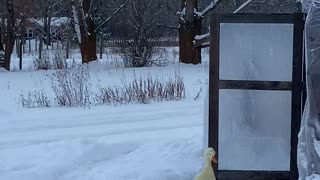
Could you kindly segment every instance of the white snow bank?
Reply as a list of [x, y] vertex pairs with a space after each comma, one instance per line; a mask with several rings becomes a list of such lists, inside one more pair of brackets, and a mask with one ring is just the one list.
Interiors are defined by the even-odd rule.
[[314, 174], [305, 178], [307, 179], [305, 180], [320, 180], [320, 175]]
[[203, 97], [201, 93], [198, 101], [193, 100], [206, 81], [208, 70], [207, 64], [197, 66], [176, 64], [166, 67], [157, 68], [153, 67], [147, 68], [118, 68], [97, 62], [88, 64], [90, 73], [92, 88], [107, 86], [117, 86], [130, 81], [135, 77], [144, 77], [148, 75], [165, 79], [172, 77], [178, 74], [185, 78], [186, 91], [186, 100], [157, 103], [153, 103], [146, 105], [102, 106], [88, 108], [52, 108], [24, 109], [17, 103], [22, 89], [24, 92], [41, 89], [51, 90], [50, 77], [53, 71], [42, 71], [1, 73], [0, 82], [0, 115], [0, 180], [26, 180], [98, 180], [102, 179], [125, 180], [182, 180], [193, 179], [194, 175], [198, 173], [203, 163], [202, 158]]
[[[21, 179], [28, 180], [68, 180], [72, 179], [85, 180], [93, 179], [142, 180], [156, 179], [161, 180], [179, 180], [192, 179], [202, 166], [202, 147], [201, 143], [202, 129], [202, 102], [190, 100], [183, 102], [171, 102], [148, 105], [137, 105], [105, 108], [101, 107], [90, 109], [77, 109], [65, 114], [60, 109], [44, 109], [38, 112], [34, 110], [29, 112], [27, 116], [22, 120], [11, 118], [6, 121], [0, 121], [0, 166], [1, 178], [15, 180]], [[42, 118], [40, 114], [45, 114], [47, 118]]]
[[0, 68], [0, 72], [8, 72], [5, 68], [1, 67]]

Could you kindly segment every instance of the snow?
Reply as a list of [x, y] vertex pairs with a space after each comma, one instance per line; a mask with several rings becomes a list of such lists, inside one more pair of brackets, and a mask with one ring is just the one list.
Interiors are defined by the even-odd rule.
[[234, 11], [233, 13], [237, 13], [241, 11], [243, 9], [254, 0], [248, 0], [245, 2]]
[[1, 67], [0, 68], [0, 72], [6, 72], [7, 70], [5, 68]]
[[[67, 23], [69, 19], [68, 17], [51, 17], [51, 26], [56, 27], [62, 26], [63, 25]], [[44, 27], [44, 20], [43, 18], [39, 18], [35, 19], [36, 18], [30, 18], [30, 20], [36, 23], [42, 27]]]
[[207, 34], [200, 35], [196, 35], [194, 39], [196, 40], [200, 40], [210, 37], [210, 33], [205, 33]]
[[[111, 56], [103, 56], [107, 59], [89, 64], [92, 88], [105, 85], [118, 86], [124, 82], [129, 81], [135, 76], [144, 76], [148, 74], [155, 77], [166, 79], [179, 74], [184, 77], [187, 90], [187, 96], [185, 100], [145, 104], [132, 104], [120, 106], [92, 106], [88, 108], [66, 108], [62, 107], [50, 108], [38, 108], [26, 109], [21, 107], [19, 100], [21, 91], [29, 91], [43, 89], [52, 93], [49, 76], [55, 71], [30, 71], [32, 64], [32, 58], [24, 58], [24, 71], [0, 72], [0, 115], [0, 180], [20, 180], [22, 176], [24, 180], [68, 180], [72, 179], [85, 180], [115, 179], [120, 180], [181, 180], [192, 179], [199, 171], [203, 163], [202, 159], [203, 149], [202, 139], [203, 133], [203, 103], [204, 97], [201, 93], [198, 100], [193, 100], [201, 88], [206, 88], [208, 68], [208, 63], [196, 66], [179, 64], [171, 53], [168, 57], [176, 60], [166, 67], [134, 68], [121, 68], [113, 66]], [[18, 59], [13, 57], [13, 65], [17, 65]]]
[[307, 179], [305, 180], [320, 180], [320, 175], [314, 174], [305, 178]]

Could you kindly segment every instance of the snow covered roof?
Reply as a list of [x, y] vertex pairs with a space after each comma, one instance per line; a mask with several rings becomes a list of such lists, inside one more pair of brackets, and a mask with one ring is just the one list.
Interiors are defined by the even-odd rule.
[[[69, 19], [68, 17], [52, 17], [51, 22], [51, 26], [56, 27], [61, 26], [67, 23], [68, 23]], [[30, 18], [31, 21], [36, 23], [39, 26], [44, 27], [44, 19], [42, 18]]]

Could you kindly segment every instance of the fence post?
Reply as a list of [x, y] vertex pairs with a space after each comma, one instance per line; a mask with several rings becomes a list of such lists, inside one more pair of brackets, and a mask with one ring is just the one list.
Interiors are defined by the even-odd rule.
[[39, 60], [42, 59], [42, 55], [43, 43], [43, 38], [41, 34], [40, 36], [39, 49]]
[[37, 47], [38, 41], [39, 36], [36, 36], [35, 41], [35, 53], [37, 51]]
[[31, 53], [31, 39], [30, 37], [28, 41], [29, 49], [29, 53]]
[[21, 35], [20, 37], [19, 52], [19, 69], [22, 70], [22, 60], [23, 46], [23, 38]]
[[69, 59], [69, 40], [67, 36], [66, 41], [66, 59]]
[[103, 36], [101, 33], [100, 40], [100, 59], [102, 59], [103, 53]]

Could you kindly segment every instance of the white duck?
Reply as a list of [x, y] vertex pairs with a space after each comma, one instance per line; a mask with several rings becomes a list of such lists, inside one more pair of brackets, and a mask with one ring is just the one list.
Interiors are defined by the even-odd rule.
[[204, 158], [205, 156], [205, 165], [201, 171], [195, 178], [195, 180], [216, 180], [216, 179], [211, 163], [218, 163], [215, 157], [216, 153], [213, 148], [207, 148], [205, 151]]

